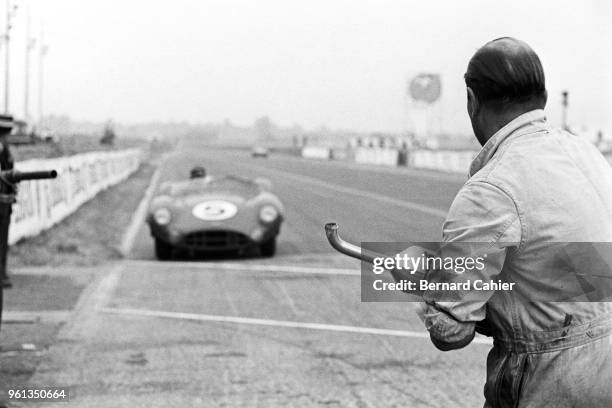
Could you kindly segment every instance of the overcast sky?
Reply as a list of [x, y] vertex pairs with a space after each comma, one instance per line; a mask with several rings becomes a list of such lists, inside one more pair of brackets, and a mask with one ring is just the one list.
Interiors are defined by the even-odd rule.
[[[406, 96], [406, 83], [416, 72], [433, 72], [442, 74], [443, 98], [431, 111], [436, 126], [441, 130], [467, 132], [469, 127], [465, 111], [465, 92], [462, 77], [468, 61], [477, 48], [489, 40], [502, 36], [513, 36], [528, 42], [542, 58], [547, 78], [549, 118], [555, 123], [560, 123], [560, 93], [564, 88], [570, 91], [570, 123], [612, 132], [612, 0], [544, 1], [522, 0], [499, 1], [455, 0], [400, 1], [332, 0], [166, 0], [30, 0], [33, 32], [37, 36], [43, 19], [49, 52], [46, 58], [45, 111], [83, 120], [113, 120], [127, 122], [158, 120], [218, 121], [229, 117], [234, 123], [249, 124], [258, 116], [267, 115], [280, 124], [365, 130], [402, 131], [412, 123], [410, 113], [416, 110]], [[12, 110], [20, 115], [23, 111], [24, 32], [26, 0], [22, 0], [14, 24], [12, 50]], [[32, 108], [35, 113], [37, 64], [32, 65]]]

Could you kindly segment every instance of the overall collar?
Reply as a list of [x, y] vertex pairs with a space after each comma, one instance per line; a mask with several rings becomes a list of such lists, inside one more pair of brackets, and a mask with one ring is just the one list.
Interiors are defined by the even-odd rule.
[[469, 176], [472, 176], [486, 165], [493, 156], [499, 147], [507, 138], [518, 130], [535, 122], [545, 122], [546, 118], [544, 110], [540, 109], [536, 109], [525, 113], [517, 117], [508, 123], [494, 134], [485, 144], [473, 160], [470, 167]]

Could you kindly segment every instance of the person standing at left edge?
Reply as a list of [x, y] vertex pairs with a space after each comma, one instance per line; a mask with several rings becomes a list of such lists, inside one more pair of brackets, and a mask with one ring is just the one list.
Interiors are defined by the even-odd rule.
[[[12, 284], [8, 275], [7, 268], [8, 236], [12, 210], [12, 205], [16, 200], [16, 186], [6, 180], [2, 179], [0, 183], [0, 282], [3, 288], [11, 288]], [[12, 170], [14, 166], [14, 160], [10, 150], [9, 145], [6, 139], [13, 128], [13, 119], [12, 115], [0, 114], [0, 171]]]

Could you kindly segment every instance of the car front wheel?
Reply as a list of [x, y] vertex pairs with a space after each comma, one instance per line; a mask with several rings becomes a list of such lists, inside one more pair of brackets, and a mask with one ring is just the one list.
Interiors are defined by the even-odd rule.
[[168, 260], [172, 259], [172, 257], [173, 249], [171, 245], [157, 238], [155, 240], [155, 253], [158, 260]]
[[268, 240], [260, 245], [260, 252], [263, 257], [271, 257], [275, 255], [276, 249], [276, 237], [273, 237]]

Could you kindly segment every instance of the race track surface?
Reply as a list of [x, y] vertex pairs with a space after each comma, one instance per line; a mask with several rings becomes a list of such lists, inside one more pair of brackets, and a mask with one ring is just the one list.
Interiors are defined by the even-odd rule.
[[462, 182], [462, 177], [419, 171], [368, 168], [359, 165], [306, 160], [286, 155], [273, 155], [267, 159], [252, 159], [248, 151], [210, 148], [193, 140], [182, 142], [162, 166], [161, 181], [184, 179], [195, 164], [204, 165], [211, 175], [229, 174], [269, 178], [286, 208], [286, 220], [279, 238], [278, 255], [271, 259], [248, 258], [159, 262], [154, 259], [153, 243], [144, 224], [139, 232], [129, 260], [108, 266], [108, 270], [83, 299], [72, 322], [61, 331], [59, 340], [34, 376], [31, 383], [67, 385], [72, 391], [70, 406], [87, 407], [464, 407], [481, 406], [486, 354], [490, 346], [481, 341], [458, 351], [443, 353], [433, 348], [410, 303], [360, 303], [359, 263], [334, 252], [325, 239], [323, 225], [331, 220], [340, 223], [342, 236], [353, 241], [438, 241], [443, 217]]

